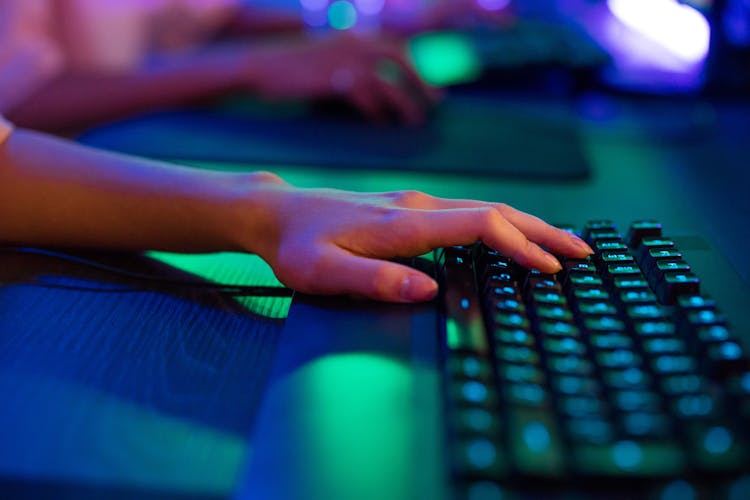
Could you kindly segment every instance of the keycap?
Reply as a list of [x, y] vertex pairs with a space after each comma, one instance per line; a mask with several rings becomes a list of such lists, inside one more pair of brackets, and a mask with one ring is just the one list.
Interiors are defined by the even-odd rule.
[[566, 416], [573, 418], [604, 418], [608, 410], [606, 402], [600, 397], [589, 395], [576, 395], [574, 396], [559, 396], [557, 401], [561, 412]]
[[489, 379], [492, 374], [492, 369], [489, 360], [470, 355], [453, 355], [448, 361], [449, 370], [454, 378], [464, 378]]
[[659, 222], [652, 220], [642, 220], [633, 222], [630, 226], [626, 238], [627, 243], [632, 247], [637, 248], [640, 244], [641, 240], [646, 237], [655, 238], [662, 236], [662, 226]]
[[676, 250], [675, 242], [668, 238], [660, 237], [647, 237], [642, 239], [639, 247], [637, 256], [639, 262], [644, 263], [651, 250]]
[[590, 343], [594, 349], [604, 350], [625, 349], [633, 349], [633, 342], [630, 336], [625, 334], [619, 333], [608, 332], [606, 333], [599, 333], [590, 335]]
[[670, 438], [673, 432], [673, 427], [671, 419], [662, 413], [642, 412], [635, 412], [623, 414], [619, 417], [620, 426], [625, 435], [632, 438], [661, 438], [663, 439]]
[[557, 374], [582, 375], [589, 375], [593, 373], [594, 369], [593, 364], [587, 359], [581, 356], [575, 355], [568, 355], [564, 356], [556, 355], [550, 355], [548, 359], [548, 367], [552, 372]]
[[595, 301], [602, 300], [609, 300], [609, 294], [604, 288], [600, 287], [589, 287], [587, 288], [577, 288], [573, 290], [572, 295], [575, 300], [579, 302], [589, 300]]
[[542, 344], [546, 352], [553, 354], [565, 355], [570, 354], [574, 354], [581, 355], [585, 354], [586, 349], [585, 344], [581, 341], [571, 337], [561, 338], [556, 338], [547, 338], [542, 341]]
[[609, 387], [615, 389], [646, 389], [650, 386], [651, 380], [651, 376], [641, 368], [631, 367], [616, 369], [608, 369], [603, 371], [603, 379], [605, 384]]
[[662, 404], [662, 398], [658, 393], [647, 390], [619, 390], [611, 392], [612, 404], [624, 412], [656, 412], [660, 411]]
[[549, 411], [531, 408], [510, 408], [507, 415], [508, 429], [508, 441], [507, 452], [512, 461], [514, 469], [523, 475], [554, 478], [563, 475], [565, 471], [565, 455], [557, 424]]
[[532, 347], [534, 344], [534, 338], [528, 329], [514, 328], [498, 327], [493, 330], [495, 340], [499, 343]]
[[452, 350], [462, 350], [484, 354], [490, 350], [482, 319], [482, 314], [474, 286], [473, 268], [469, 259], [471, 255], [462, 247], [458, 248], [444, 249], [439, 260], [442, 262], [442, 280], [446, 291], [444, 295], [444, 305], [446, 317], [446, 331], [448, 348]]
[[501, 479], [508, 474], [507, 460], [503, 449], [497, 445], [495, 441], [485, 437], [476, 437], [468, 439], [461, 439], [457, 444], [453, 462], [455, 474], [461, 477]]
[[636, 289], [626, 290], [620, 293], [619, 296], [620, 303], [626, 306], [636, 305], [653, 304], [657, 304], [657, 296], [649, 289], [641, 288], [643, 289]]
[[694, 372], [697, 368], [697, 363], [693, 357], [686, 355], [680, 355], [666, 354], [664, 355], [659, 355], [652, 358], [650, 364], [651, 368], [655, 373], [665, 375], [670, 374], [687, 373]]
[[540, 321], [538, 324], [539, 331], [544, 338], [550, 336], [555, 337], [578, 337], [580, 334], [578, 327], [569, 323], [558, 321]]
[[697, 467], [704, 470], [733, 471], [740, 470], [746, 465], [748, 458], [748, 447], [746, 439], [734, 426], [723, 422], [699, 421], [686, 424], [686, 433], [692, 458]]
[[676, 273], [667, 273], [657, 286], [657, 294], [662, 302], [666, 304], [672, 304], [676, 303], [677, 299], [680, 295], [695, 295], [700, 293], [700, 280], [696, 275], [690, 272], [678, 272]]
[[671, 338], [657, 338], [644, 340], [643, 345], [643, 349], [646, 354], [681, 354], [686, 352], [686, 347], [685, 343], [682, 339], [673, 337]]
[[586, 316], [613, 316], [617, 314], [617, 308], [608, 302], [585, 302], [580, 304], [577, 308], [581, 315]]
[[680, 475], [686, 468], [685, 454], [679, 445], [671, 441], [661, 441], [640, 443], [633, 440], [622, 440], [609, 444], [596, 445], [592, 444], [578, 446], [573, 449], [572, 457], [575, 469], [578, 474], [586, 476], [639, 477], [664, 477]]
[[494, 388], [491, 384], [476, 380], [468, 380], [451, 384], [451, 389], [452, 401], [461, 406], [481, 406], [489, 408], [494, 407], [497, 403], [497, 395]]
[[577, 444], [576, 448], [582, 444], [597, 444], [610, 442], [614, 439], [615, 433], [615, 429], [608, 419], [595, 417], [593, 418], [579, 418], [567, 420], [565, 427], [566, 434], [570, 440]]
[[499, 436], [502, 428], [501, 421], [497, 416], [497, 412], [478, 407], [470, 407], [468, 408], [457, 408], [454, 413], [454, 417], [452, 421], [453, 428], [457, 434], [468, 436], [475, 435], [491, 436], [496, 440]]
[[582, 238], [586, 239], [592, 231], [599, 231], [603, 230], [616, 232], [617, 230], [616, 226], [612, 220], [606, 219], [590, 220], [585, 224], [582, 233]]
[[704, 419], [716, 417], [720, 414], [721, 410], [715, 397], [708, 393], [691, 394], [681, 395], [671, 399], [670, 406], [672, 413], [677, 417], [681, 419]]
[[499, 375], [502, 381], [526, 384], [533, 384], [541, 386], [545, 384], [545, 379], [544, 372], [537, 366], [525, 364], [524, 365], [506, 364], [498, 368]]
[[511, 363], [520, 363], [539, 364], [539, 353], [534, 349], [526, 346], [510, 345], [499, 345], [496, 350], [496, 360]]
[[552, 378], [552, 387], [556, 392], [570, 396], [592, 396], [598, 394], [601, 388], [599, 383], [593, 377], [579, 376], [571, 376], [565, 375]]
[[604, 368], [622, 368], [639, 365], [641, 362], [640, 356], [632, 350], [622, 349], [615, 349], [617, 350], [610, 351], [598, 352], [596, 355], [597, 363]]

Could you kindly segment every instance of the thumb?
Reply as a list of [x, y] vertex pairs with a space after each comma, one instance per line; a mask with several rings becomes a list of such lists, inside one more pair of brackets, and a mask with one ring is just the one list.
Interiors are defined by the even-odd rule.
[[320, 281], [314, 285], [318, 292], [333, 294], [342, 293], [361, 296], [380, 301], [410, 303], [430, 300], [437, 294], [438, 286], [434, 280], [425, 274], [407, 266], [382, 260], [354, 255], [343, 250], [339, 250], [339, 255], [330, 261], [335, 264], [335, 268], [318, 274]]

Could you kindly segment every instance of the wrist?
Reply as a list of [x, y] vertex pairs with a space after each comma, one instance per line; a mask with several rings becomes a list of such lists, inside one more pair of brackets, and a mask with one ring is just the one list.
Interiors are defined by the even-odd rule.
[[282, 200], [291, 187], [279, 177], [269, 172], [254, 172], [246, 174], [232, 181], [231, 193], [225, 205], [227, 216], [218, 222], [223, 228], [230, 249], [258, 254], [268, 262], [272, 262], [281, 237], [281, 225], [279, 209], [283, 204]]

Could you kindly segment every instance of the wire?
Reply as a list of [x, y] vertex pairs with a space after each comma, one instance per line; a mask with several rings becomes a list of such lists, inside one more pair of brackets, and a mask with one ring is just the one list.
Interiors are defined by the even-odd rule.
[[[0, 247], [0, 253], [10, 253], [40, 255], [74, 263], [120, 276], [141, 281], [197, 289], [239, 296], [286, 297], [291, 297], [293, 292], [290, 288], [275, 286], [264, 286], [230, 285], [192, 280], [168, 278], [166, 277], [135, 272], [108, 265], [92, 260], [56, 251], [31, 247], [6, 247]], [[128, 288], [113, 289], [103, 288], [70, 286], [48, 283], [38, 281], [30, 284], [55, 288], [95, 291], [126, 292], [139, 290]]]

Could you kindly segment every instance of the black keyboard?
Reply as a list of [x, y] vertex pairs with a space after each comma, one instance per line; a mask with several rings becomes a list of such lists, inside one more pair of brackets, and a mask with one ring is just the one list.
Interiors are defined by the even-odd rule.
[[714, 300], [701, 292], [701, 283], [673, 240], [663, 234], [659, 222], [635, 221], [624, 238], [610, 220], [590, 221], [579, 234], [596, 252], [588, 259], [561, 259], [564, 269], [554, 276], [523, 269], [507, 257], [482, 245], [440, 249], [435, 255], [442, 294], [444, 325], [444, 371], [451, 472], [460, 489], [470, 498], [500, 498], [500, 489], [520, 485], [548, 491], [594, 491], [600, 485], [610, 488], [620, 480], [622, 492], [641, 487], [690, 488], [696, 478], [708, 489], [750, 472], [750, 372], [747, 354]]

